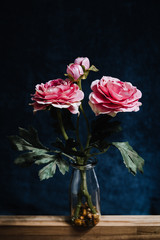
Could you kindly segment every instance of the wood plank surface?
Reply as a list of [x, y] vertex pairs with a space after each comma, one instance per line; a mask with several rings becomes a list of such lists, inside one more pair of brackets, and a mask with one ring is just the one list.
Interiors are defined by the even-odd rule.
[[55, 240], [74, 240], [114, 240], [140, 240], [144, 239], [149, 240], [155, 239], [160, 240], [160, 215], [156, 215], [126, 216], [111, 216], [104, 215], [106, 216], [101, 216], [101, 220], [99, 224], [92, 228], [87, 229], [83, 228], [76, 228], [71, 226], [69, 222], [69, 218], [62, 216], [0, 216], [0, 240]]

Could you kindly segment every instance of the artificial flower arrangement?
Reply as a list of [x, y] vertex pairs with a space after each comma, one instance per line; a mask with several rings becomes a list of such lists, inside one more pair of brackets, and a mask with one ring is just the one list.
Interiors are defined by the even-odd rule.
[[[116, 78], [104, 76], [99, 80], [94, 80], [91, 85], [91, 91], [88, 103], [93, 112], [95, 113], [96, 119], [91, 122], [88, 120], [87, 115], [83, 107], [83, 100], [85, 95], [82, 89], [82, 82], [85, 82], [90, 71], [98, 72], [98, 69], [93, 65], [90, 66], [90, 60], [86, 57], [77, 57], [75, 61], [67, 66], [66, 80], [58, 78], [45, 83], [37, 84], [35, 94], [32, 95], [33, 104], [31, 103], [34, 112], [42, 110], [50, 111], [51, 115], [54, 119], [55, 129], [61, 132], [62, 138], [56, 138], [54, 143], [52, 143], [53, 149], [44, 146], [40, 141], [36, 130], [32, 126], [29, 129], [19, 128], [19, 135], [9, 137], [11, 143], [14, 149], [23, 152], [15, 161], [15, 163], [24, 166], [29, 166], [33, 164], [44, 165], [39, 172], [40, 180], [48, 179], [54, 176], [57, 167], [62, 174], [68, 172], [70, 165], [74, 169], [72, 178], [71, 189], [71, 219], [73, 224], [77, 226], [93, 226], [97, 224], [100, 218], [99, 195], [99, 188], [97, 179], [93, 168], [97, 161], [95, 156], [105, 153], [112, 146], [118, 148], [122, 156], [125, 165], [131, 173], [136, 174], [138, 169], [142, 174], [144, 161], [132, 147], [126, 142], [108, 142], [107, 137], [121, 130], [119, 122], [113, 120], [117, 113], [122, 112], [137, 112], [142, 104], [139, 101], [142, 95], [141, 91], [139, 90], [129, 82], [123, 82]], [[84, 145], [79, 133], [80, 116], [84, 117], [86, 123], [87, 137]], [[72, 114], [76, 114], [76, 123], [73, 124]], [[68, 133], [73, 132], [74, 136], [70, 137]], [[91, 169], [93, 173], [89, 173]]]

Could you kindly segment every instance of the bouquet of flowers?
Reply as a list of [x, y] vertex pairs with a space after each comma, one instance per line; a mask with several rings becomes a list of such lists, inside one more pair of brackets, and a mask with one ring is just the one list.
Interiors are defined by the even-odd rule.
[[[39, 172], [40, 180], [48, 179], [54, 176], [57, 167], [62, 174], [68, 172], [70, 165], [78, 171], [80, 175], [73, 175], [77, 182], [77, 191], [74, 183], [72, 186], [76, 195], [76, 200], [74, 199], [74, 206], [71, 213], [72, 221], [75, 225], [93, 226], [99, 221], [100, 211], [96, 203], [94, 203], [96, 196], [92, 197], [92, 193], [89, 189], [93, 184], [93, 179], [88, 184], [87, 175], [87, 166], [93, 166], [96, 162], [96, 156], [105, 153], [112, 146], [118, 148], [122, 156], [125, 165], [131, 173], [135, 175], [138, 169], [142, 174], [144, 161], [132, 147], [126, 142], [108, 142], [107, 137], [121, 130], [120, 123], [113, 120], [117, 113], [122, 112], [127, 112], [138, 111], [140, 106], [143, 105], [139, 101], [142, 95], [141, 91], [139, 90], [129, 82], [123, 82], [116, 78], [108, 76], [104, 76], [100, 79], [94, 80], [91, 84], [91, 93], [89, 94], [88, 103], [91, 109], [95, 114], [96, 118], [90, 122], [83, 106], [83, 101], [85, 94], [82, 89], [82, 85], [86, 80], [90, 71], [98, 72], [98, 70], [94, 65], [90, 65], [90, 60], [86, 57], [77, 57], [74, 62], [68, 65], [65, 75], [65, 80], [58, 78], [45, 83], [37, 84], [35, 88], [35, 92], [32, 96], [32, 104], [34, 113], [41, 110], [49, 110], [54, 121], [55, 130], [61, 132], [62, 138], [57, 137], [52, 145], [52, 149], [45, 146], [40, 142], [37, 132], [32, 126], [27, 129], [19, 128], [19, 135], [9, 137], [12, 145], [15, 149], [23, 153], [15, 159], [15, 163], [24, 166], [29, 166], [33, 164], [44, 165]], [[83, 143], [79, 131], [80, 117], [84, 117], [86, 123], [87, 137]], [[72, 114], [77, 116], [73, 119]], [[71, 136], [67, 134], [72, 132]]]

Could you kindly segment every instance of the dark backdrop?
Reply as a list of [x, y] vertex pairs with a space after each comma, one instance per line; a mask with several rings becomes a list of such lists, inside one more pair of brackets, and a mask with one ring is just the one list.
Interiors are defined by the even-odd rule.
[[[1, 6], [0, 22], [1, 60], [0, 70], [1, 86], [1, 146], [0, 175], [0, 214], [62, 214], [69, 215], [68, 190], [71, 172], [63, 176], [57, 171], [54, 178], [40, 182], [38, 176], [38, 167], [22, 169], [12, 163], [18, 154], [11, 149], [6, 136], [16, 134], [18, 126], [25, 127], [32, 125], [38, 129], [41, 141], [48, 146], [53, 141], [54, 137], [49, 114], [43, 111], [33, 115], [31, 106], [27, 106], [30, 101], [30, 94], [34, 92], [35, 85], [58, 77], [62, 77], [66, 70], [66, 65], [79, 56], [87, 56], [90, 60], [100, 71], [96, 73], [91, 73], [84, 88], [89, 94], [89, 87], [92, 81], [105, 75], [116, 77], [124, 81], [129, 81], [143, 92], [142, 107], [138, 113], [120, 113], [116, 118], [122, 120], [123, 134], [119, 137], [124, 141], [128, 140], [133, 147], [145, 160], [144, 175], [139, 174], [135, 177], [128, 172], [123, 163], [120, 153], [115, 149], [111, 149], [100, 159], [96, 169], [101, 189], [101, 206], [102, 214], [160, 214], [160, 181], [159, 126], [160, 114], [159, 110], [160, 98], [159, 92], [160, 72], [159, 62], [160, 50], [160, 1], [131, 0], [93, 1], [80, 1], [74, 2], [62, 0], [57, 1], [45, 0], [32, 1], [2, 1]], [[93, 113], [88, 111], [89, 117], [94, 117]]]

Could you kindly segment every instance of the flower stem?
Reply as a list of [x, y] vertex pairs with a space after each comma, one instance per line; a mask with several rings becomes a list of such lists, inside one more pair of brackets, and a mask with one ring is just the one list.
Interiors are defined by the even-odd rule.
[[81, 151], [83, 151], [83, 147], [80, 140], [79, 131], [79, 116], [78, 114], [77, 119], [76, 132], [77, 140], [80, 146]]
[[91, 196], [88, 191], [87, 184], [86, 175], [86, 171], [84, 170], [82, 170], [80, 171], [81, 175], [82, 182], [81, 187], [81, 191], [82, 193], [85, 197], [87, 201], [88, 205], [91, 210], [91, 211], [94, 215], [96, 212], [95, 208], [94, 207], [92, 201]]
[[82, 199], [81, 193], [81, 191], [78, 195], [78, 200], [77, 204], [74, 215], [74, 218], [78, 218], [80, 211], [80, 209], [82, 204], [81, 197]]
[[61, 132], [65, 140], [68, 140], [68, 136], [65, 130], [62, 119], [61, 110], [59, 109], [57, 109], [57, 116], [59, 121], [59, 125], [61, 130]]
[[78, 218], [79, 217], [80, 209], [82, 205], [82, 200], [83, 196], [85, 197], [89, 208], [90, 208], [92, 213], [95, 214], [97, 213], [96, 210], [93, 205], [92, 201], [91, 196], [88, 191], [87, 184], [86, 174], [86, 170], [80, 170], [81, 178], [81, 186], [78, 194], [78, 198], [76, 207], [74, 215], [74, 218]]
[[[87, 127], [88, 135], [87, 137], [86, 148], [90, 145], [89, 144], [91, 137], [90, 128], [87, 116], [86, 115], [82, 105], [82, 103], [81, 101], [80, 109], [85, 119]], [[80, 89], [81, 91], [82, 89], [81, 80], [78, 81], [78, 85]]]
[[110, 144], [104, 151], [100, 152], [95, 152], [97, 153], [90, 154], [90, 157], [94, 157], [94, 156], [102, 154], [106, 152], [107, 152], [110, 147]]

